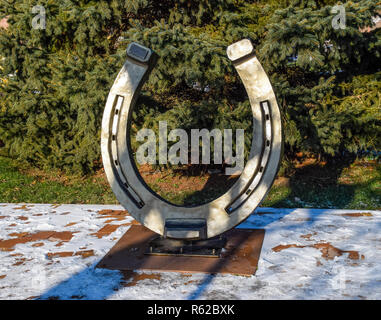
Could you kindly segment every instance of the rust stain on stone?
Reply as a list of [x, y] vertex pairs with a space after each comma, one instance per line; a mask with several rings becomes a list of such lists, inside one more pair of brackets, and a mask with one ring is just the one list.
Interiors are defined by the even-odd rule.
[[0, 219], [3, 219], [9, 217], [7, 216], [0, 216]]
[[39, 247], [44, 246], [44, 243], [40, 242], [38, 243], [36, 243], [31, 246], [33, 247]]
[[[359, 260], [360, 256], [358, 252], [356, 251], [348, 251], [348, 257], [353, 260]], [[363, 258], [363, 255], [362, 256]]]
[[367, 212], [363, 212], [361, 213], [348, 213], [342, 214], [342, 216], [353, 217], [371, 217], [373, 216], [372, 213]]
[[[275, 252], [279, 252], [286, 249], [291, 248], [302, 248], [311, 247], [320, 250], [322, 254], [322, 257], [327, 260], [332, 260], [336, 257], [341, 256], [345, 253], [346, 253], [348, 254], [348, 258], [352, 260], [359, 260], [360, 256], [358, 252], [359, 251], [347, 250], [342, 250], [338, 248], [335, 247], [329, 243], [316, 243], [318, 244], [308, 245], [298, 245], [294, 244], [282, 245], [277, 246], [271, 249]], [[361, 260], [365, 259], [365, 255], [361, 255]]]
[[317, 235], [317, 232], [313, 232], [315, 233], [305, 234], [307, 235], [302, 235], [299, 237], [306, 239], [308, 241], [312, 241], [310, 238], [313, 236]]
[[74, 233], [78, 233], [76, 232], [62, 231], [64, 232], [53, 232], [53, 234], [47, 238], [51, 241], [60, 241], [67, 242], [71, 240], [74, 234]]
[[29, 234], [28, 232], [22, 232], [20, 233], [11, 233], [8, 235], [12, 237], [16, 237], [18, 238], [23, 237]]
[[69, 252], [59, 252], [47, 253], [47, 257], [50, 259], [54, 258], [55, 257], [64, 257], [81, 256], [82, 258], [86, 258], [94, 255], [94, 250], [83, 250], [83, 251]]
[[102, 210], [97, 212], [99, 213], [97, 214], [101, 215], [101, 217], [97, 217], [102, 219], [107, 218], [111, 218], [115, 219], [122, 220], [127, 216], [130, 216], [128, 212], [125, 210]]
[[118, 229], [119, 225], [115, 225], [107, 224], [105, 226], [101, 228], [98, 232], [91, 234], [92, 235], [99, 237], [97, 238], [102, 238], [109, 235]]
[[16, 258], [15, 263], [14, 262], [13, 266], [18, 266], [24, 264], [24, 262], [28, 261], [32, 261], [33, 260], [32, 258], [28, 259], [25, 257], [21, 258]]
[[5, 278], [7, 276], [5, 275], [0, 275], [0, 280]]
[[66, 225], [65, 226], [65, 227], [69, 227], [77, 224], [77, 222], [73, 222], [69, 223]]
[[331, 260], [338, 256], [340, 256], [345, 252], [333, 246], [329, 243], [318, 243], [320, 244], [315, 244], [311, 247], [313, 247], [320, 250], [322, 254], [322, 257], [326, 259], [327, 260]]
[[119, 225], [119, 227], [125, 226], [140, 225], [141, 225], [138, 221], [134, 220], [129, 221], [131, 222], [124, 223]]
[[279, 252], [286, 249], [291, 248], [305, 248], [306, 246], [299, 245], [293, 244], [290, 244], [286, 245], [279, 245], [271, 249], [275, 252]]
[[0, 250], [4, 251], [8, 251], [13, 250], [13, 247], [18, 244], [31, 242], [44, 240], [57, 241], [62, 241], [66, 242], [71, 240], [73, 236], [73, 232], [63, 231], [65, 232], [45, 231], [41, 231], [33, 234], [25, 233], [14, 233], [9, 236], [15, 236], [16, 238], [5, 240], [0, 240]]
[[23, 264], [26, 260], [26, 258], [20, 258], [22, 259], [18, 259], [13, 265], [14, 266], [18, 266]]
[[70, 257], [74, 255], [74, 252], [56, 252], [50, 253], [51, 252], [47, 253], [47, 257], [50, 259], [56, 257]]
[[138, 221], [134, 220], [131, 221], [120, 225], [121, 226], [126, 226], [137, 225], [141, 225]]
[[14, 257], [19, 256], [23, 256], [23, 254], [21, 253], [13, 253], [15, 254], [10, 254], [10, 256]]
[[[138, 282], [147, 279], [154, 279], [159, 280], [161, 279], [161, 275], [159, 274], [151, 274], [139, 273], [128, 271], [124, 271], [123, 273], [123, 277], [124, 283], [123, 281], [123, 286], [128, 287], [136, 286]], [[128, 281], [127, 283], [124, 281]]]
[[98, 214], [103, 215], [109, 215], [116, 216], [125, 215], [129, 215], [127, 211], [125, 210], [117, 210], [105, 209], [107, 210], [102, 210], [98, 211]]
[[105, 224], [110, 223], [117, 221], [121, 221], [126, 219], [122, 217], [123, 218], [115, 218], [107, 220], [104, 222]]
[[22, 210], [28, 211], [32, 210], [28, 208], [27, 205], [23, 205], [20, 207], [12, 208], [15, 210]]
[[[322, 257], [328, 260], [333, 260], [336, 256], [340, 256], [345, 253], [348, 253], [348, 258], [354, 260], [359, 260], [360, 256], [358, 252], [359, 251], [347, 250], [342, 250], [337, 248], [333, 246], [329, 243], [321, 243], [313, 245], [313, 247], [319, 249], [322, 253]], [[363, 255], [361, 255], [361, 259], [363, 259], [366, 257]]]
[[94, 256], [94, 250], [82, 250], [84, 251], [80, 251], [76, 252], [76, 255], [80, 255], [83, 257], [81, 258], [85, 258], [89, 257]]
[[181, 277], [185, 277], [184, 278], [188, 277], [192, 277], [192, 274], [187, 273], [183, 273], [182, 275], [181, 273]]
[[23, 220], [24, 221], [28, 220], [28, 217], [22, 216], [17, 217], [18, 220]]

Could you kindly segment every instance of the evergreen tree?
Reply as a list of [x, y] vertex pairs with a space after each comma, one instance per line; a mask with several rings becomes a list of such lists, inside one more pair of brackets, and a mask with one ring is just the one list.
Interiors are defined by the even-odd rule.
[[[380, 29], [365, 34], [359, 30], [372, 24], [372, 19], [381, 9], [373, 0], [351, 1], [344, 4], [347, 12], [347, 26], [345, 30], [333, 30], [331, 23], [334, 15], [331, 10], [336, 1], [288, 1], [240, 0], [184, 1], [115, 0], [109, 1], [69, 0], [56, 1], [0, 0], [0, 17], [8, 17], [9, 28], [0, 32], [0, 137], [9, 155], [45, 168], [55, 167], [78, 172], [89, 172], [100, 167], [100, 128], [103, 109], [108, 92], [125, 59], [125, 49], [129, 42], [136, 41], [153, 49], [159, 54], [160, 59], [143, 91], [134, 114], [135, 130], [142, 126], [156, 128], [160, 119], [166, 119], [171, 127], [184, 128], [241, 128], [249, 132], [252, 124], [247, 96], [240, 80], [226, 55], [226, 46], [248, 36], [255, 42], [257, 54], [271, 77], [283, 111], [287, 149], [327, 154], [380, 147]], [[46, 30], [33, 29], [31, 23], [35, 15], [31, 8], [38, 4], [46, 9]], [[251, 140], [248, 134], [246, 140], [247, 148]], [[289, 60], [292, 56], [297, 57], [296, 63]]]
[[[272, 74], [277, 93], [283, 107], [286, 126], [286, 140], [289, 146], [299, 150], [332, 155], [345, 151], [355, 152], [361, 149], [381, 149], [381, 110], [379, 85], [381, 29], [368, 33], [360, 31], [367, 25], [372, 25], [372, 17], [376, 16], [380, 6], [373, 1], [346, 2], [345, 6], [346, 12], [346, 29], [335, 30], [331, 25], [332, 17], [331, 6], [312, 1], [295, 1], [292, 6], [276, 11], [272, 17], [273, 23], [267, 26], [267, 34], [258, 51], [261, 60], [266, 62], [267, 70]], [[289, 63], [289, 58], [297, 56], [297, 61]]]

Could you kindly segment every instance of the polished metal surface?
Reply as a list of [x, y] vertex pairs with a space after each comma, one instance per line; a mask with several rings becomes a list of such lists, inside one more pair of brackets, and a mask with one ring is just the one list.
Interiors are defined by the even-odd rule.
[[[248, 161], [240, 177], [228, 192], [211, 202], [198, 207], [181, 207], [168, 203], [150, 190], [146, 185], [138, 172], [133, 159], [129, 138], [132, 111], [142, 86], [155, 64], [157, 57], [153, 51], [135, 43], [130, 44], [127, 50], [127, 59], [116, 79], [108, 97], [103, 117], [101, 142], [103, 163], [108, 180], [117, 198], [135, 219], [154, 232], [171, 238], [184, 239], [205, 239], [214, 237], [233, 228], [247, 218], [259, 205], [269, 190], [275, 178], [280, 164], [282, 149], [282, 131], [280, 111], [271, 83], [263, 68], [254, 53], [254, 49], [250, 40], [244, 39], [228, 47], [227, 52], [235, 67], [248, 93], [253, 115], [253, 139]], [[176, 220], [176, 228], [170, 229], [171, 224]]]

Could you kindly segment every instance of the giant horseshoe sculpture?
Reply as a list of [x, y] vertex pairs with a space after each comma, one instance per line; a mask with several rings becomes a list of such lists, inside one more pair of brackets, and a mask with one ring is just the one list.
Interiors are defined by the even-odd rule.
[[282, 150], [282, 130], [280, 113], [275, 94], [269, 79], [254, 53], [254, 48], [250, 40], [244, 39], [228, 47], [227, 53], [242, 80], [248, 94], [253, 114], [253, 139], [248, 161], [240, 177], [228, 192], [212, 202], [196, 207], [183, 207], [174, 205], [161, 198], [146, 186], [135, 165], [129, 141], [132, 111], [143, 83], [148, 77], [157, 60], [154, 52], [136, 43], [129, 44], [127, 51], [128, 58], [113, 84], [107, 100], [103, 117], [101, 142], [103, 163], [108, 180], [117, 198], [135, 219], [151, 230], [168, 238], [185, 239], [207, 239], [217, 236], [241, 223], [257, 208], [268, 192], [274, 180], [279, 167]]

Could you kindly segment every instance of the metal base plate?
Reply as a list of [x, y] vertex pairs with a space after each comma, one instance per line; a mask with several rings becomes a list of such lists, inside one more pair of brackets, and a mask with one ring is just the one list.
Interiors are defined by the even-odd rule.
[[150, 242], [145, 254], [150, 255], [164, 255], [187, 256], [197, 256], [204, 257], [219, 258], [222, 250], [226, 243], [226, 238], [221, 236], [213, 239], [205, 240], [180, 240], [164, 238], [159, 237]]
[[140, 225], [133, 225], [122, 237], [97, 265], [97, 268], [101, 268], [125, 271], [142, 270], [161, 271], [169, 271], [187, 273], [225, 273], [249, 276], [255, 274], [265, 234], [265, 230], [259, 229], [234, 229], [227, 232], [223, 235], [227, 242], [221, 252], [220, 257], [214, 257], [179, 255], [147, 255], [146, 252], [149, 251], [150, 244], [158, 235], [145, 227]]

